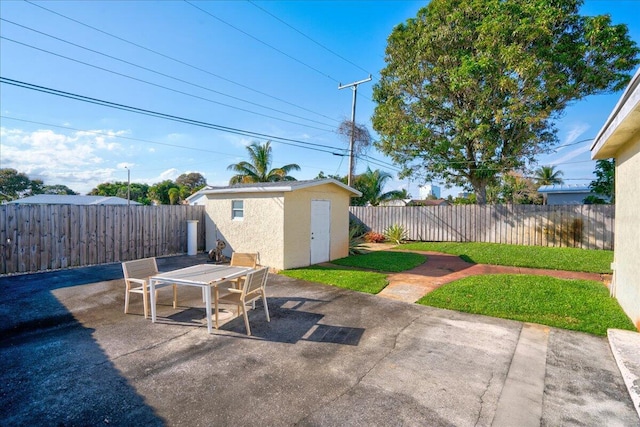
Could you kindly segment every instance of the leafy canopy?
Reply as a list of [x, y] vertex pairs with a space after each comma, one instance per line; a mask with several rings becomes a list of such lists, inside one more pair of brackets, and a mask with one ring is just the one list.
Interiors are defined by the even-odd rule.
[[590, 196], [587, 201], [589, 203], [595, 203], [602, 204], [609, 200], [611, 204], [615, 202], [615, 159], [607, 160], [596, 160], [596, 168], [594, 172], [597, 178], [590, 183], [589, 188], [600, 197], [594, 197]]
[[535, 174], [535, 178], [538, 185], [550, 185], [563, 184], [563, 180], [561, 177], [565, 174], [560, 170], [556, 170], [554, 165], [550, 166], [542, 166], [536, 170]]
[[300, 171], [300, 166], [296, 164], [288, 164], [274, 169], [270, 169], [272, 161], [272, 150], [269, 140], [263, 145], [256, 142], [246, 147], [249, 154], [250, 162], [242, 161], [238, 163], [229, 165], [227, 169], [236, 172], [236, 175], [232, 176], [229, 182], [230, 185], [242, 183], [273, 182], [280, 181], [292, 181], [296, 179], [288, 174], [292, 171]]
[[394, 28], [388, 40], [384, 67], [379, 83], [373, 87], [376, 105], [372, 124], [381, 137], [377, 147], [403, 167], [401, 177], [411, 176], [429, 181], [440, 180], [474, 190], [479, 204], [485, 203], [487, 186], [495, 183], [498, 177], [513, 170], [527, 170], [539, 154], [548, 151], [558, 140], [553, 122], [569, 103], [595, 93], [622, 89], [629, 80], [628, 72], [638, 64], [638, 48], [630, 38], [626, 25], [612, 25], [609, 15], [589, 17], [579, 15], [580, 0], [432, 0], [416, 17]]
[[73, 195], [78, 194], [66, 186], [58, 184], [54, 185], [44, 185], [43, 181], [39, 179], [30, 179], [26, 174], [11, 168], [2, 168], [0, 171], [0, 202], [13, 200], [38, 194], [50, 194]]

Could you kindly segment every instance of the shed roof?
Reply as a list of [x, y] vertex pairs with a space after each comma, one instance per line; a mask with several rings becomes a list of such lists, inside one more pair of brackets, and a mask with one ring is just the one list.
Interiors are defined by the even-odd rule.
[[197, 195], [206, 194], [222, 194], [229, 193], [233, 194], [242, 193], [265, 193], [288, 192], [328, 184], [335, 185], [357, 197], [362, 196], [361, 192], [334, 179], [328, 178], [328, 179], [293, 181], [266, 182], [260, 183], [238, 184], [227, 186], [208, 186], [189, 196], [186, 200], [190, 200]]
[[578, 184], [562, 184], [560, 185], [544, 185], [539, 187], [538, 190], [539, 193], [555, 194], [560, 193], [590, 193], [591, 191], [588, 185]]
[[640, 131], [640, 68], [635, 74], [614, 109], [598, 134], [591, 148], [591, 155], [592, 159], [604, 159], [613, 157], [618, 150], [630, 140], [632, 136]]
[[[40, 194], [36, 195], [14, 200], [7, 203], [14, 204], [60, 204], [83, 205], [126, 205], [128, 201], [120, 197], [104, 196], [74, 195], [59, 195]], [[130, 205], [142, 205], [139, 203], [134, 201], [130, 201]]]

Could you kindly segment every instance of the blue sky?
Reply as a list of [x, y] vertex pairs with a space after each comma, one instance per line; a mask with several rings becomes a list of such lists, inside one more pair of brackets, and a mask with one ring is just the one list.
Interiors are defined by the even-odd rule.
[[[154, 183], [190, 172], [201, 172], [211, 185], [226, 185], [231, 175], [226, 166], [246, 159], [246, 144], [266, 141], [271, 135], [282, 139], [273, 141], [274, 166], [297, 162], [303, 170], [292, 174], [299, 179], [312, 179], [320, 173], [346, 175], [349, 161], [344, 155], [347, 143], [334, 132], [341, 121], [351, 117], [351, 89], [338, 90], [338, 85], [373, 77], [373, 81], [359, 86], [356, 121], [369, 126], [374, 107], [370, 93], [384, 62], [386, 39], [395, 25], [415, 15], [425, 1], [219, 1], [203, 2], [161, 1], [65, 1], [47, 2], [1, 1], [0, 6], [0, 73], [2, 77], [110, 102], [262, 135], [254, 137], [124, 111], [4, 84], [0, 85], [0, 168], [14, 168], [49, 185], [64, 184], [84, 195], [101, 182], [126, 181], [129, 167], [132, 182]], [[595, 165], [589, 154], [590, 141], [578, 142], [595, 137], [621, 94], [596, 95], [572, 104], [557, 124], [561, 147], [554, 154], [541, 157], [539, 164], [555, 164], [569, 184], [590, 183]], [[632, 38], [640, 45], [640, 1], [586, 1], [581, 13], [588, 15], [610, 13], [614, 23], [627, 23]], [[357, 173], [369, 166], [395, 174], [398, 169], [373, 149], [367, 159], [358, 160]], [[393, 180], [387, 189], [408, 188], [413, 197], [418, 197], [417, 182]], [[443, 195], [458, 193], [459, 189], [443, 189]]]

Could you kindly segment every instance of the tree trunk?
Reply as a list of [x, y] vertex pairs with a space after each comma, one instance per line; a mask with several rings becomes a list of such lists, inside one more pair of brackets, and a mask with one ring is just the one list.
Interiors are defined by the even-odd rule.
[[472, 183], [476, 197], [476, 204], [481, 205], [485, 205], [486, 203], [486, 182], [481, 180], [477, 180], [476, 182], [475, 179]]

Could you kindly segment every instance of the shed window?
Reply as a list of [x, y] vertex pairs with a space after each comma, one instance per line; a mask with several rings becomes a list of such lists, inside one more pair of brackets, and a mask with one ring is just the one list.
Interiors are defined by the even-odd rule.
[[232, 203], [232, 219], [242, 219], [244, 215], [243, 200], [233, 200]]

